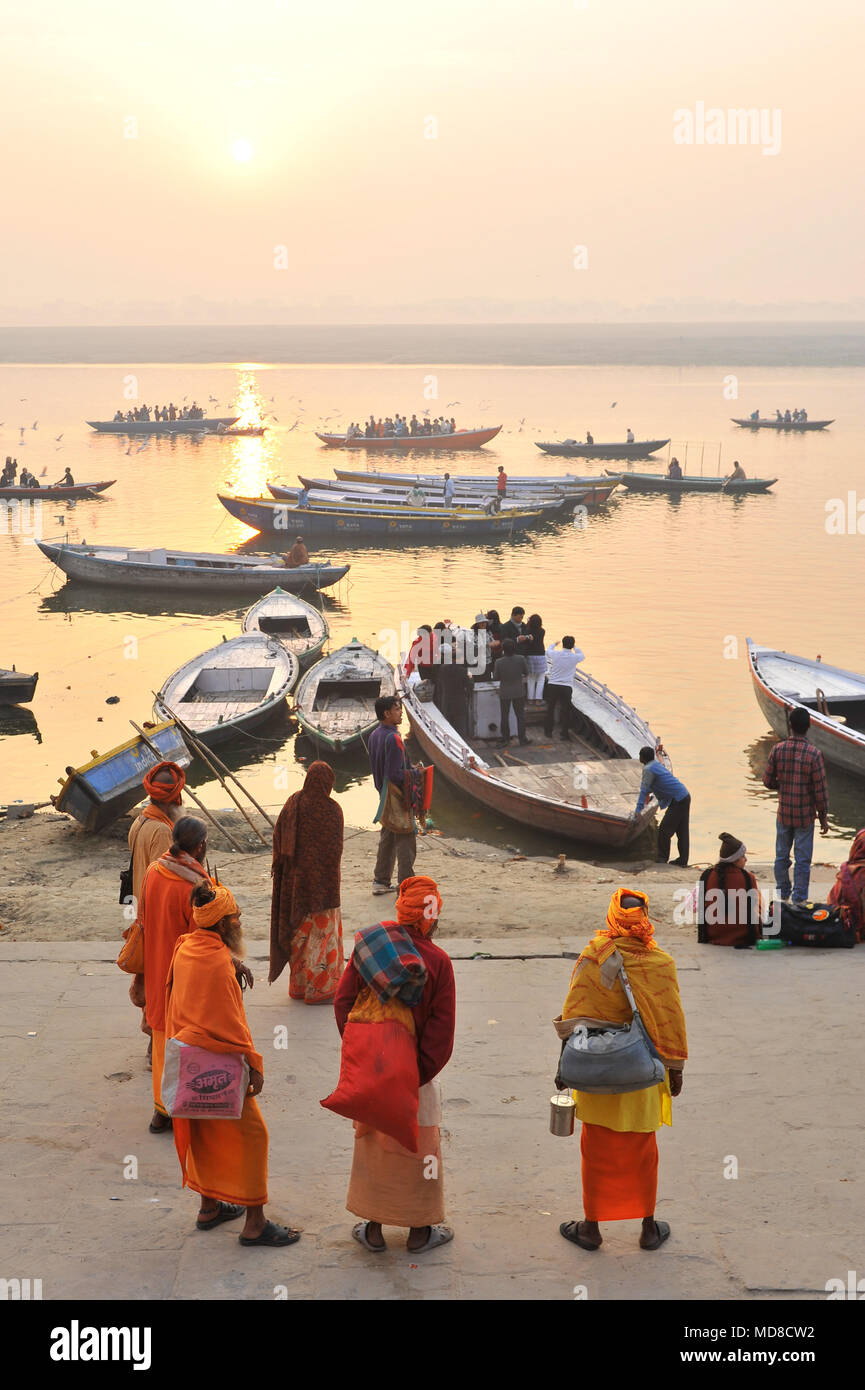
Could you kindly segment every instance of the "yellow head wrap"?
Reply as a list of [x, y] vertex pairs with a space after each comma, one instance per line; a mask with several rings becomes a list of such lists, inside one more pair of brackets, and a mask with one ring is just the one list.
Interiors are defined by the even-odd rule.
[[215, 926], [226, 917], [238, 912], [238, 906], [234, 897], [229, 889], [220, 884], [213, 884], [213, 890], [215, 894], [214, 899], [201, 906], [193, 906], [193, 920], [196, 927], [203, 928], [211, 928]]

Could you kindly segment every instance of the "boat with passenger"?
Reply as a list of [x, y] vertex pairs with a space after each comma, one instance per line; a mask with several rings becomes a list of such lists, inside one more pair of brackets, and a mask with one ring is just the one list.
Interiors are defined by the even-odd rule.
[[80, 543], [37, 541], [38, 548], [72, 580], [101, 586], [106, 584], [183, 592], [242, 592], [263, 594], [277, 585], [293, 592], [331, 587], [344, 577], [350, 567], [324, 559], [294, 568], [285, 567], [278, 556], [251, 556], [170, 550], [161, 547], [139, 548]]

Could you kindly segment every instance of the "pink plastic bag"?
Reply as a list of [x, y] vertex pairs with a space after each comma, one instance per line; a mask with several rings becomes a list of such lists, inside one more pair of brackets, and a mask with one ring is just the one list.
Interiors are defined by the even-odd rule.
[[201, 1119], [240, 1118], [249, 1085], [249, 1065], [242, 1054], [218, 1054], [197, 1046], [184, 1044], [174, 1037], [166, 1040], [161, 1090], [163, 1105], [172, 1118]]

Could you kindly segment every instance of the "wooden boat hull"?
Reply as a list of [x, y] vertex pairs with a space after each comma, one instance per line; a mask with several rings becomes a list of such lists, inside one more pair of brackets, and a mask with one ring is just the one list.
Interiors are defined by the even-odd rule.
[[277, 638], [295, 654], [302, 670], [307, 669], [318, 660], [329, 635], [329, 629], [324, 613], [278, 587], [256, 602], [245, 614], [242, 621], [242, 633], [260, 632]]
[[[89, 547], [37, 541], [38, 548], [72, 580], [89, 584], [152, 588], [181, 594], [187, 592], [213, 592], [263, 594], [278, 585], [291, 592], [331, 587], [349, 571], [350, 565], [332, 565], [328, 562], [288, 569], [247, 557], [186, 552], [146, 551], [128, 551], [121, 547]], [[169, 555], [183, 558], [181, 563], [166, 564], [143, 558], [123, 559], [127, 555], [138, 556]]]
[[[537, 495], [567, 493], [605, 482], [599, 475], [512, 475], [508, 475], [508, 495], [517, 495], [526, 492]], [[408, 488], [418, 485], [424, 488], [443, 488], [443, 473], [399, 473], [374, 470], [354, 470], [334, 468], [335, 478], [341, 482], [403, 487]], [[487, 496], [496, 492], [497, 476], [472, 475], [451, 475], [458, 491], [480, 492]]]
[[67, 769], [67, 777], [60, 792], [52, 800], [57, 810], [70, 815], [89, 831], [98, 831], [125, 814], [143, 798], [142, 781], [147, 772], [160, 760], [174, 761], [184, 768], [190, 764], [190, 755], [174, 723], [168, 721], [146, 731], [148, 738], [160, 752], [158, 758], [138, 735], [77, 769]]
[[[374, 710], [374, 700], [380, 695], [396, 694], [396, 685], [392, 668], [380, 655], [357, 641], [353, 641], [310, 668], [301, 679], [295, 697], [295, 714], [305, 734], [319, 746], [334, 754], [344, 753], [366, 742], [378, 723]], [[352, 685], [357, 686], [357, 697], [352, 690]]]
[[552, 443], [535, 441], [535, 445], [545, 453], [558, 456], [606, 459], [637, 459], [646, 458], [668, 444], [670, 439], [661, 439], [618, 443], [587, 444], [577, 441], [573, 443], [567, 442]]
[[731, 417], [732, 421], [741, 427], [754, 430], [761, 429], [770, 429], [785, 432], [806, 432], [825, 429], [835, 421], [831, 419], [823, 420], [808, 420], [804, 422], [785, 422], [773, 420], [752, 420], [748, 418], [741, 418]]
[[29, 703], [33, 698], [39, 677], [38, 673], [28, 674], [11, 670], [0, 670], [0, 705], [8, 706]]
[[283, 705], [299, 674], [299, 658], [276, 639], [256, 632], [226, 641], [185, 663], [166, 680], [154, 703], [154, 715], [161, 719], [177, 719], [206, 746], [214, 746], [261, 726]]
[[[597, 799], [589, 792], [584, 806], [576, 792], [568, 802], [507, 781], [504, 775], [478, 755], [450, 726], [435, 706], [417, 701], [410, 686], [402, 692], [411, 731], [426, 755], [449, 782], [497, 814], [571, 840], [613, 849], [626, 847], [650, 825], [658, 809], [652, 797], [638, 817], [608, 812], [591, 802]], [[640, 772], [632, 764], [639, 746], [656, 744], [656, 738], [635, 712], [619, 700], [616, 717], [620, 721], [617, 740], [625, 738], [631, 758], [612, 758], [593, 764], [601, 787], [607, 773], [612, 778], [626, 766], [633, 786], [633, 806], [636, 802]], [[592, 678], [578, 673], [578, 683], [592, 687], [598, 700], [618, 699]], [[576, 761], [566, 769], [572, 777]]]
[[273, 500], [227, 497], [218, 493], [219, 500], [229, 513], [255, 531], [285, 536], [293, 531], [309, 536], [346, 537], [400, 540], [409, 535], [424, 541], [486, 538], [492, 540], [508, 537], [539, 523], [544, 518], [540, 511], [508, 512], [490, 516], [463, 513], [456, 509], [447, 515], [432, 515], [421, 510], [414, 513], [405, 508], [360, 513], [356, 510], [333, 508], [298, 508]]
[[[827, 761], [858, 777], [865, 777], [865, 731], [841, 724], [819, 709], [815, 691], [831, 689], [832, 684], [843, 692], [846, 685], [854, 699], [845, 700], [843, 693], [837, 701], [829, 694], [830, 705], [852, 708], [858, 703], [865, 723], [865, 676], [817, 662], [812, 662], [760, 646], [748, 638], [747, 643], [750, 673], [757, 702], [773, 731], [781, 738], [789, 737], [788, 715], [797, 706], [807, 708], [811, 719], [808, 738], [823, 754]], [[804, 668], [813, 667], [813, 683], [797, 689], [779, 685], [776, 678], [770, 678], [765, 669], [767, 665], [784, 666], [785, 659]]]
[[355, 449], [366, 449], [371, 451], [448, 450], [466, 450], [481, 447], [497, 436], [502, 425], [486, 429], [457, 431], [451, 434], [431, 435], [398, 436], [378, 438], [359, 438], [346, 442], [346, 436], [316, 432], [317, 437], [327, 446]]
[[174, 435], [198, 433], [215, 433], [221, 424], [227, 428], [235, 424], [239, 416], [233, 417], [216, 417], [167, 421], [141, 421], [125, 422], [103, 421], [85, 421], [90, 427], [100, 433], [122, 435]]
[[[309, 493], [309, 505], [316, 509], [335, 507], [340, 509], [381, 511], [393, 509], [417, 511], [421, 508], [416, 504], [410, 506], [406, 501], [409, 488], [388, 490], [328, 480], [311, 485], [301, 478], [301, 482]], [[486, 496], [479, 494], [455, 494], [451, 505], [446, 508], [441, 490], [437, 492], [425, 491], [423, 514], [460, 511], [485, 515]], [[547, 496], [542, 499], [534, 497], [530, 500], [505, 499], [502, 510], [510, 512], [530, 509], [553, 515], [569, 505], [569, 499]], [[296, 504], [299, 491], [297, 487], [267, 483], [268, 490], [276, 500]], [[583, 500], [583, 493], [573, 495], [570, 505]], [[496, 495], [492, 489], [489, 496]]]
[[765, 493], [778, 479], [762, 479], [750, 478], [725, 485], [723, 477], [709, 477], [686, 476], [681, 479], [671, 479], [661, 475], [653, 474], [625, 473], [620, 475], [620, 482], [630, 491], [676, 494], [687, 492], [710, 492], [730, 494], [753, 493]]
[[0, 487], [0, 499], [24, 499], [32, 501], [43, 500], [63, 500], [87, 497], [103, 492], [114, 485], [115, 480], [85, 484], [78, 484], [67, 486], [48, 486], [36, 488], [18, 487]]

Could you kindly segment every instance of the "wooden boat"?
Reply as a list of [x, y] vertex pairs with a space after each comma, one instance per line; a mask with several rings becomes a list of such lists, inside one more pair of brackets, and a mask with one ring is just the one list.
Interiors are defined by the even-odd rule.
[[[508, 495], [538, 494], [545, 495], [568, 494], [606, 481], [596, 475], [520, 475], [508, 474]], [[435, 488], [442, 489], [444, 480], [442, 473], [396, 473], [373, 470], [360, 471], [334, 468], [335, 478], [343, 482], [385, 486]], [[458, 492], [478, 492], [488, 495], [495, 494], [497, 483], [496, 475], [451, 475]]]
[[38, 673], [28, 674], [18, 672], [13, 664], [11, 670], [0, 667], [0, 705], [16, 705], [30, 702], [33, 698], [38, 680]]
[[177, 419], [173, 421], [87, 421], [88, 426], [101, 433], [124, 435], [170, 435], [200, 433], [216, 433], [221, 425], [228, 428], [236, 423], [240, 416], [233, 417], [207, 417], [195, 419]]
[[324, 614], [317, 609], [278, 586], [250, 607], [242, 619], [242, 633], [260, 632], [277, 638], [295, 654], [302, 669], [314, 663], [319, 657], [330, 632]]
[[450, 434], [394, 436], [375, 438], [358, 437], [347, 440], [344, 434], [331, 434], [316, 432], [316, 436], [329, 447], [362, 448], [375, 451], [392, 450], [432, 450], [436, 449], [453, 450], [465, 450], [481, 447], [497, 436], [503, 426], [499, 425], [488, 429], [460, 430]]
[[811, 718], [808, 740], [819, 748], [827, 760], [855, 775], [865, 776], [865, 676], [823, 663], [819, 657], [813, 660], [758, 645], [749, 638], [747, 644], [750, 672], [757, 701], [774, 732], [782, 738], [789, 737], [789, 713], [798, 706], [808, 708]]
[[414, 510], [396, 506], [375, 508], [306, 506], [302, 508], [274, 500], [224, 496], [218, 493], [219, 500], [229, 513], [256, 531], [284, 536], [293, 531], [314, 537], [327, 536], [383, 539], [413, 536], [423, 541], [488, 538], [494, 540], [523, 531], [543, 521], [544, 513], [537, 509], [504, 512], [488, 516], [479, 511], [463, 511], [456, 507], [437, 515], [423, 509]]
[[825, 429], [835, 421], [833, 419], [819, 420], [811, 420], [792, 422], [780, 421], [776, 419], [756, 419], [731, 417], [732, 421], [741, 427], [751, 429], [772, 429], [777, 431], [802, 432]]
[[595, 443], [591, 444], [569, 439], [556, 443], [534, 441], [536, 446], [545, 453], [559, 456], [610, 459], [639, 459], [646, 458], [668, 444], [670, 439], [645, 440], [631, 442]]
[[105, 491], [112, 486], [116, 480], [64, 486], [58, 485], [47, 485], [36, 488], [15, 486], [0, 487], [0, 499], [24, 499], [32, 501], [43, 500], [62, 500], [88, 497]]
[[238, 733], [249, 731], [266, 721], [286, 698], [298, 678], [300, 668], [297, 656], [276, 638], [254, 631], [223, 642], [185, 663], [169, 677], [156, 697], [154, 712], [158, 718], [176, 718], [206, 745], [222, 743]]
[[229, 428], [220, 426], [215, 433], [220, 437], [236, 438], [257, 437], [261, 437], [265, 432], [266, 426], [250, 426]]
[[[632, 708], [595, 678], [578, 670], [573, 687], [571, 741], [535, 740], [513, 752], [495, 750], [493, 741], [500, 736], [498, 688], [493, 682], [472, 682], [468, 738], [460, 736], [433, 702], [420, 702], [411, 683], [401, 691], [411, 730], [426, 755], [449, 782], [500, 816], [570, 839], [615, 848], [625, 847], [648, 827], [659, 807], [651, 797], [638, 817], [634, 817], [642, 775], [639, 748], [658, 745], [655, 735]], [[534, 717], [542, 722], [545, 708], [539, 705]]]
[[304, 732], [318, 744], [334, 753], [341, 753], [367, 738], [378, 724], [374, 707], [377, 697], [396, 694], [394, 671], [382, 656], [353, 638], [351, 642], [317, 663], [301, 679], [295, 696], [295, 712]]
[[294, 592], [325, 588], [337, 583], [349, 570], [350, 565], [334, 565], [325, 559], [289, 570], [280, 564], [277, 556], [264, 557], [176, 551], [159, 548], [149, 549], [36, 541], [41, 551], [72, 580], [101, 585], [141, 586], [176, 592], [242, 592], [263, 594], [277, 585]]
[[[424, 495], [424, 503], [408, 502], [409, 488], [381, 488], [369, 485], [343, 483], [336, 480], [323, 480], [319, 486], [310, 486], [301, 478], [310, 504], [315, 507], [368, 508], [375, 510], [394, 507], [442, 511], [445, 507], [442, 490], [420, 489]], [[577, 494], [572, 501], [547, 495], [542, 498], [534, 496], [529, 500], [505, 499], [502, 504], [502, 511], [521, 510], [528, 506], [548, 514], [555, 513], [577, 500], [582, 500], [582, 494]], [[495, 497], [495, 490], [486, 495], [479, 493], [455, 493], [453, 501], [448, 509], [483, 513], [490, 497]], [[276, 500], [297, 504], [301, 488], [267, 483], [268, 490]]]
[[724, 477], [686, 475], [679, 479], [672, 479], [663, 474], [645, 473], [625, 473], [620, 475], [620, 481], [628, 490], [643, 492], [661, 492], [673, 494], [690, 491], [734, 494], [749, 493], [765, 493], [778, 479], [747, 478], [741, 481], [726, 483]]
[[57, 810], [70, 815], [91, 832], [101, 829], [126, 813], [142, 799], [142, 781], [147, 772], [161, 760], [172, 761], [185, 768], [190, 764], [190, 755], [173, 721], [169, 720], [146, 729], [148, 739], [159, 751], [158, 758], [139, 735], [103, 754], [92, 752], [90, 761], [78, 768], [67, 767], [60, 792], [51, 799]]

